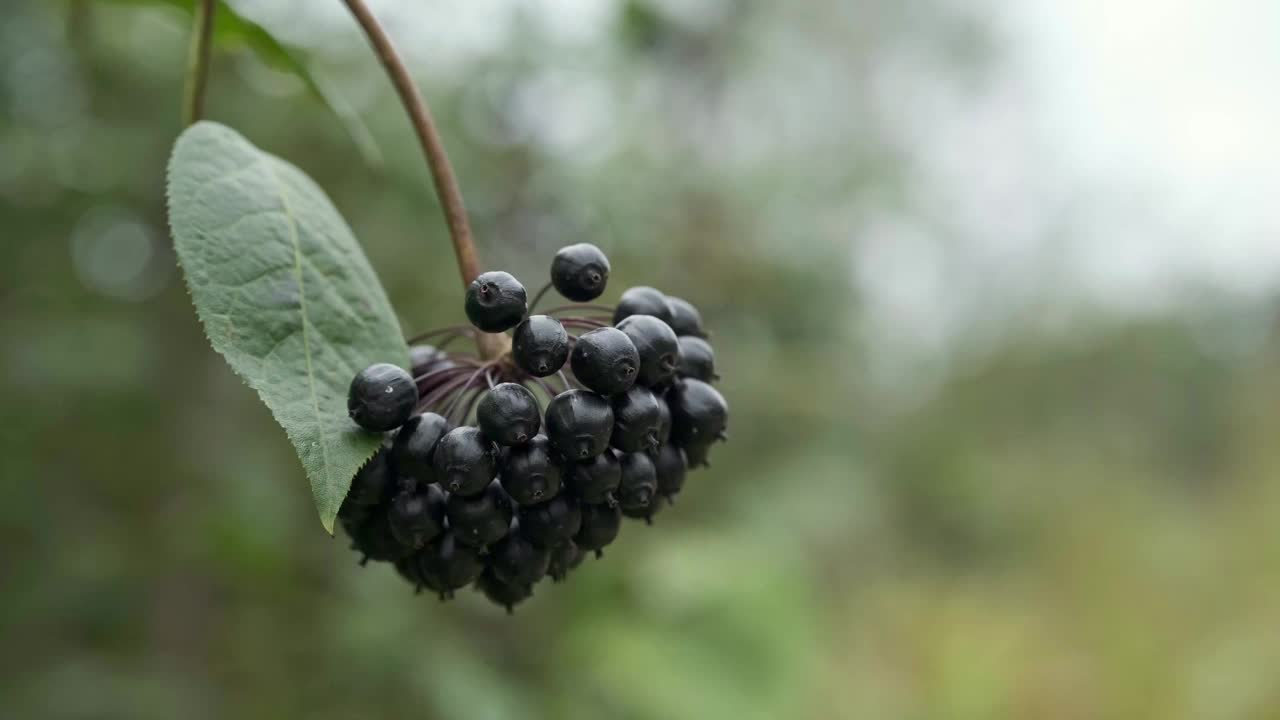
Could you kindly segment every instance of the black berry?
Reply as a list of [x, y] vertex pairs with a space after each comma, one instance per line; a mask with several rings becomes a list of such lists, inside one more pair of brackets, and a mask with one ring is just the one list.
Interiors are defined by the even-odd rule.
[[567, 540], [552, 548], [550, 561], [547, 574], [556, 582], [562, 582], [570, 571], [580, 566], [585, 556], [584, 550], [571, 540]]
[[531, 597], [533, 593], [531, 585], [519, 585], [508, 583], [499, 578], [492, 569], [488, 569], [477, 579], [477, 587], [491, 602], [504, 608], [509, 615], [513, 614], [515, 606]]
[[411, 478], [419, 483], [430, 483], [436, 479], [432, 465], [432, 458], [438, 442], [449, 431], [449, 424], [446, 419], [435, 413], [427, 412], [410, 418], [398, 431], [393, 442], [391, 453], [396, 469], [400, 476]]
[[496, 480], [481, 494], [471, 497], [452, 494], [447, 499], [447, 513], [450, 529], [454, 532], [459, 543], [478, 548], [486, 547], [498, 541], [507, 533], [513, 514], [510, 500]]
[[690, 303], [684, 299], [672, 296], [667, 296], [668, 304], [672, 311], [672, 316], [668, 323], [679, 337], [689, 336], [706, 337], [700, 312]]
[[493, 388], [480, 400], [476, 417], [481, 431], [489, 438], [499, 444], [508, 446], [524, 444], [537, 434], [541, 424], [541, 413], [536, 399], [532, 392], [523, 386], [515, 383], [502, 383]]
[[665, 394], [657, 397], [659, 406], [659, 420], [657, 432], [658, 440], [660, 445], [664, 445], [669, 442], [671, 431], [671, 416], [669, 404]]
[[709, 455], [712, 444], [710, 441], [705, 443], [691, 443], [687, 444], [682, 447], [686, 456], [688, 469], [692, 469], [700, 467], [706, 468], [710, 468]]
[[580, 243], [561, 248], [554, 257], [551, 268], [551, 281], [558, 292], [566, 298], [578, 302], [587, 302], [600, 296], [605, 290], [610, 271], [610, 264], [604, 253], [594, 245], [587, 243]]
[[529, 586], [535, 583], [545, 575], [549, 567], [550, 553], [548, 548], [539, 546], [526, 537], [518, 521], [513, 524], [512, 530], [490, 550], [490, 567], [497, 578], [509, 584], [519, 586]]
[[439, 481], [449, 492], [464, 495], [474, 495], [482, 492], [496, 475], [496, 447], [476, 426], [463, 426], [454, 429], [444, 435], [437, 444], [432, 463]]
[[527, 298], [524, 286], [510, 274], [502, 271], [493, 271], [480, 274], [467, 289], [465, 299], [465, 312], [472, 324], [484, 332], [497, 333], [513, 328], [525, 317]]
[[604, 451], [608, 444], [614, 421], [612, 410], [608, 400], [594, 393], [574, 389], [557, 395], [549, 404], [545, 413], [546, 431], [551, 444], [563, 458], [575, 460], [587, 459]]
[[387, 363], [378, 363], [362, 370], [350, 383], [348, 399], [348, 411], [350, 418], [364, 429], [375, 432], [382, 432], [394, 429], [409, 419], [418, 400], [417, 388], [412, 377], [403, 368]]
[[535, 315], [527, 318], [518, 325], [513, 333], [512, 356], [517, 365], [526, 372], [536, 377], [544, 377], [554, 374], [562, 368], [571, 353], [568, 333], [560, 322], [554, 318], [544, 315]]
[[531, 541], [544, 547], [552, 548], [564, 541], [570, 540], [580, 530], [581, 514], [578, 501], [568, 494], [562, 494], [547, 502], [537, 505], [520, 508], [519, 513], [521, 530]]
[[553, 462], [550, 441], [545, 435], [537, 435], [527, 444], [506, 449], [502, 456], [501, 483], [506, 492], [519, 505], [531, 505], [546, 501], [559, 493], [562, 481], [560, 468]]
[[644, 450], [656, 450], [659, 444], [659, 432], [661, 420], [660, 402], [651, 391], [646, 388], [637, 386], [626, 392], [612, 398], [612, 406], [614, 417], [614, 425], [610, 441], [611, 446], [623, 452], [634, 452]]
[[624, 291], [616, 307], [613, 317], [613, 321], [615, 325], [628, 317], [641, 314], [654, 316], [668, 323], [673, 317], [672, 309], [665, 295], [652, 287], [638, 286]]
[[676, 446], [668, 444], [662, 447], [654, 458], [654, 462], [658, 494], [670, 499], [677, 495], [684, 486], [688, 467], [685, 452]]
[[640, 367], [635, 383], [646, 386], [654, 386], [662, 384], [674, 376], [680, 364], [680, 344], [677, 336], [667, 323], [656, 317], [649, 315], [631, 315], [617, 324], [617, 329], [625, 334], [636, 348], [640, 361]]
[[387, 514], [383, 512], [374, 512], [352, 535], [353, 547], [362, 554], [360, 564], [364, 564], [371, 560], [383, 562], [396, 560], [410, 551], [398, 541], [391, 530]]
[[721, 394], [710, 385], [700, 380], [689, 378], [678, 382], [667, 395], [672, 417], [672, 441], [683, 447], [691, 445], [709, 443], [722, 438], [726, 427], [728, 412], [727, 404]]
[[606, 327], [593, 330], [578, 337], [570, 357], [570, 366], [577, 379], [587, 388], [602, 395], [612, 395], [624, 392], [635, 384], [641, 365], [641, 356], [631, 339], [619, 329]]
[[443, 532], [445, 520], [445, 507], [446, 503], [444, 493], [434, 485], [426, 485], [423, 489], [416, 491], [403, 491], [394, 498], [388, 510], [388, 521], [391, 532], [400, 544], [412, 550], [417, 550]]
[[681, 336], [679, 340], [680, 354], [680, 361], [679, 374], [683, 377], [689, 377], [709, 383], [719, 378], [715, 370], [715, 362], [714, 351], [710, 343], [700, 337], [690, 336]]
[[574, 495], [583, 502], [593, 504], [614, 503], [613, 495], [621, 480], [621, 468], [615, 452], [607, 449], [601, 453], [587, 460], [571, 463], [565, 467], [565, 478], [567, 486]]
[[456, 363], [449, 359], [444, 351], [432, 345], [426, 344], [420, 344], [410, 347], [409, 351], [411, 374], [416, 378], [435, 371], [455, 367]]
[[477, 579], [484, 570], [484, 564], [481, 559], [478, 550], [458, 542], [453, 531], [446, 531], [434, 541], [427, 544], [417, 556], [419, 577], [424, 585], [445, 597], [450, 596], [454, 590], [464, 587]]
[[384, 446], [357, 472], [352, 481], [344, 505], [365, 506], [373, 506], [385, 502], [394, 492], [396, 485], [388, 449]]
[[652, 514], [654, 504], [657, 498], [657, 479], [655, 465], [647, 453], [627, 453], [620, 458], [621, 472], [621, 480], [617, 493], [618, 502], [624, 514], [633, 517], [647, 517]]
[[601, 550], [615, 540], [620, 530], [621, 514], [617, 507], [601, 504], [584, 504], [581, 508], [581, 522], [579, 531], [573, 540], [583, 551], [595, 551], [598, 558], [602, 555]]

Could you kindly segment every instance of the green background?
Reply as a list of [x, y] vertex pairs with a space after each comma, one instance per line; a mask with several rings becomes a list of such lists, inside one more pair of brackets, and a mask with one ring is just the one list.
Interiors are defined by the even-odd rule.
[[[867, 332], [874, 305], [856, 283], [863, 229], [878, 217], [912, 218], [945, 239], [949, 230], [919, 209], [913, 152], [870, 110], [876, 64], [904, 55], [963, 94], [977, 87], [998, 54], [977, 15], [940, 2], [722, 3], [712, 19], [670, 12], [671, 3], [612, 4], [607, 34], [589, 40], [550, 31], [535, 7], [492, 15], [501, 42], [478, 43], [437, 64], [432, 39], [451, 18], [391, 25], [435, 109], [472, 212], [483, 262], [539, 287], [555, 249], [571, 242], [597, 242], [614, 262], [609, 301], [630, 284], [653, 284], [698, 303], [714, 333], [733, 436], [652, 529], [630, 523], [603, 562], [588, 562], [564, 585], [546, 585], [510, 619], [470, 591], [448, 606], [411, 593], [388, 566], [359, 568], [345, 541], [321, 530], [299, 462], [266, 409], [208, 346], [179, 277], [164, 219], [164, 165], [177, 132], [188, 18], [179, 10], [128, 3], [7, 0], [0, 18], [0, 633], [0, 716], [7, 718], [1264, 718], [1280, 716], [1280, 443], [1280, 332], [1274, 295], [1188, 290], [1183, 301], [1138, 314], [1056, 297], [1052, 257], [1020, 269], [1032, 290], [1018, 304], [970, 304], [945, 346], [911, 354]], [[372, 165], [342, 123], [295, 78], [231, 42], [216, 52], [207, 114], [313, 175], [358, 235], [409, 333], [462, 321], [461, 290], [442, 221], [406, 121], [356, 29], [331, 7], [313, 24], [277, 13], [274, 27], [360, 109], [383, 158]]]

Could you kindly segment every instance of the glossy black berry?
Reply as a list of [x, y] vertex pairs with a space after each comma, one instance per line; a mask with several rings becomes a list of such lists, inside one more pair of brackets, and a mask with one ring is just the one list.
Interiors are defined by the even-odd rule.
[[490, 550], [490, 567], [497, 578], [509, 584], [520, 586], [529, 586], [535, 583], [545, 575], [549, 566], [550, 553], [548, 548], [538, 546], [525, 535], [517, 521], [509, 533]]
[[615, 309], [612, 322], [616, 325], [624, 319], [633, 315], [650, 315], [669, 323], [673, 316], [672, 308], [664, 294], [652, 287], [638, 286], [624, 291]]
[[666, 398], [666, 393], [657, 397], [659, 405], [659, 421], [657, 433], [659, 444], [664, 445], [669, 442], [671, 430], [671, 415], [669, 405]]
[[634, 385], [641, 367], [641, 356], [631, 339], [619, 329], [606, 327], [593, 330], [578, 337], [570, 357], [570, 366], [575, 376], [586, 388], [602, 395], [612, 395], [624, 392]]
[[631, 315], [617, 324], [617, 329], [627, 335], [636, 349], [640, 360], [640, 367], [636, 380], [637, 384], [650, 387], [663, 384], [674, 376], [680, 365], [680, 348], [679, 339], [667, 323], [652, 315]]
[[637, 386], [624, 393], [613, 397], [612, 402], [614, 425], [610, 441], [611, 446], [625, 453], [644, 450], [655, 451], [658, 447], [661, 416], [660, 402], [652, 392], [646, 388]]
[[613, 494], [617, 489], [621, 479], [621, 469], [616, 453], [612, 450], [607, 450], [587, 460], [569, 463], [564, 470], [566, 484], [572, 494], [583, 502], [593, 504], [614, 503]]
[[614, 422], [613, 413], [608, 400], [594, 393], [575, 389], [557, 395], [549, 404], [545, 413], [546, 433], [552, 446], [564, 459], [583, 460], [603, 452], [608, 445]]
[[501, 484], [511, 498], [519, 505], [532, 505], [549, 500], [560, 492], [562, 481], [561, 469], [553, 460], [550, 440], [544, 435], [537, 435], [527, 444], [506, 449], [502, 456], [501, 467]]
[[710, 343], [700, 337], [690, 336], [681, 336], [679, 340], [680, 352], [680, 359], [679, 376], [684, 377], [689, 377], [709, 383], [720, 378], [715, 371], [715, 360], [714, 351]]
[[449, 422], [437, 413], [427, 412], [412, 417], [398, 430], [393, 443], [391, 453], [397, 473], [402, 477], [411, 478], [420, 484], [435, 482], [435, 474], [432, 465], [432, 458], [438, 442], [449, 431]]
[[352, 534], [353, 546], [362, 556], [360, 562], [361, 566], [371, 560], [383, 562], [395, 560], [409, 553], [410, 549], [402, 545], [391, 531], [387, 514], [383, 512], [375, 512]]
[[455, 367], [456, 363], [449, 359], [444, 351], [430, 344], [421, 344], [410, 347], [409, 351], [411, 374], [416, 378], [435, 371]]
[[510, 500], [496, 480], [482, 493], [473, 497], [451, 494], [447, 501], [447, 514], [450, 528], [455, 534], [458, 542], [472, 547], [481, 548], [491, 545], [506, 535], [513, 516], [513, 511]]
[[560, 322], [554, 318], [544, 315], [534, 315], [523, 320], [514, 330], [512, 344], [512, 356], [517, 365], [526, 372], [536, 377], [544, 377], [554, 374], [563, 367], [570, 354], [570, 346], [568, 333]]
[[523, 533], [533, 542], [547, 548], [552, 548], [564, 541], [571, 540], [580, 529], [581, 521], [581, 514], [578, 501], [570, 495], [562, 494], [547, 502], [538, 505], [523, 507], [519, 510], [520, 526]]
[[691, 443], [687, 444], [682, 447], [686, 456], [688, 469], [692, 469], [700, 467], [706, 468], [710, 467], [709, 454], [713, 443], [708, 442], [704, 443]]
[[569, 572], [580, 566], [585, 556], [584, 550], [571, 540], [567, 540], [551, 548], [551, 556], [547, 574], [556, 582], [564, 581]]
[[476, 580], [485, 569], [478, 550], [458, 542], [452, 530], [448, 530], [435, 540], [427, 544], [417, 555], [418, 574], [423, 584], [432, 590], [446, 596]]
[[688, 467], [685, 452], [676, 446], [668, 444], [663, 446], [653, 460], [657, 484], [657, 493], [669, 499], [677, 495], [684, 486]]
[[499, 578], [492, 569], [487, 569], [477, 581], [477, 587], [490, 601], [506, 610], [507, 614], [513, 614], [515, 606], [531, 597], [533, 593], [531, 585], [519, 585], [508, 583]]
[[384, 432], [398, 427], [409, 419], [418, 400], [417, 387], [411, 375], [402, 368], [388, 363], [379, 363], [370, 366], [359, 372], [351, 382], [348, 397], [348, 412], [351, 419], [364, 429], [375, 432]]
[[389, 450], [384, 446], [357, 472], [352, 481], [344, 505], [365, 506], [373, 506], [387, 501], [396, 489], [395, 475], [392, 469]]
[[437, 444], [432, 463], [436, 476], [443, 487], [450, 492], [466, 496], [480, 494], [496, 476], [497, 460], [496, 446], [475, 426], [461, 426], [445, 434]]
[[590, 301], [600, 296], [605, 290], [610, 271], [610, 264], [604, 253], [597, 247], [588, 243], [580, 243], [561, 248], [554, 257], [551, 268], [551, 281], [558, 292], [566, 298], [578, 302]]
[[620, 458], [621, 472], [621, 481], [616, 494], [619, 505], [624, 513], [632, 517], [646, 517], [651, 514], [653, 505], [658, 498], [656, 469], [652, 460], [647, 453], [627, 453]]
[[500, 271], [491, 271], [479, 275], [468, 287], [465, 297], [465, 310], [468, 318], [474, 326], [485, 332], [496, 333], [513, 328], [525, 317], [527, 298], [525, 288], [518, 280], [508, 273]]
[[537, 434], [541, 426], [541, 413], [536, 399], [532, 392], [523, 386], [515, 383], [502, 383], [488, 391], [480, 400], [476, 416], [479, 427], [486, 437], [501, 445], [511, 446], [524, 444]]
[[728, 408], [723, 396], [709, 384], [696, 379], [688, 378], [677, 383], [667, 395], [672, 417], [672, 442], [683, 447], [698, 444], [706, 444], [722, 438], [727, 424]]
[[601, 554], [601, 550], [615, 540], [619, 533], [621, 522], [621, 513], [617, 507], [601, 504], [584, 504], [581, 508], [581, 522], [579, 531], [575, 536], [574, 541], [583, 551], [595, 551], [598, 558]]
[[700, 312], [690, 303], [684, 299], [667, 295], [668, 304], [672, 311], [672, 316], [668, 323], [678, 336], [689, 336], [706, 337]]
[[417, 550], [444, 531], [445, 515], [445, 495], [436, 485], [427, 485], [416, 491], [403, 491], [394, 498], [387, 511], [390, 530], [400, 544], [412, 550]]

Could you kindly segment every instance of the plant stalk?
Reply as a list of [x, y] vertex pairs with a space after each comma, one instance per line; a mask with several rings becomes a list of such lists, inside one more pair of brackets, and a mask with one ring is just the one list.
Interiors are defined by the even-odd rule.
[[[363, 30], [394, 86], [415, 130], [430, 170], [435, 190], [444, 212], [463, 285], [468, 286], [481, 272], [468, 216], [457, 180], [436, 125], [423, 96], [413, 81], [388, 35], [363, 0], [343, 0]], [[510, 350], [510, 340], [503, 334], [492, 334], [476, 332], [477, 349], [484, 360], [492, 360]]]
[[204, 110], [204, 100], [208, 81], [213, 30], [215, 18], [216, 0], [199, 0], [193, 11], [193, 24], [184, 90], [183, 113], [184, 126], [190, 126], [202, 118]]

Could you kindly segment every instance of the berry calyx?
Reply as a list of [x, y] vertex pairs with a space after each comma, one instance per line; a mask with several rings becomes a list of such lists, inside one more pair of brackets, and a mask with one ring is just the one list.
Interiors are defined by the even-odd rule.
[[636, 380], [637, 384], [650, 387], [660, 385], [671, 379], [675, 374], [680, 365], [680, 343], [675, 333], [666, 322], [654, 316], [638, 314], [627, 317], [617, 324], [617, 329], [625, 334], [636, 348], [640, 361], [640, 367]]
[[527, 318], [518, 325], [513, 333], [512, 350], [512, 358], [520, 368], [534, 377], [546, 377], [555, 373], [563, 367], [570, 354], [570, 345], [568, 333], [559, 321], [547, 315], [535, 315]]
[[499, 333], [513, 328], [524, 318], [527, 311], [527, 295], [524, 286], [514, 277], [508, 273], [500, 271], [491, 271], [479, 275], [468, 287], [465, 297], [465, 311], [468, 318], [475, 327], [487, 333]]
[[641, 314], [653, 316], [668, 323], [673, 317], [672, 308], [664, 294], [654, 288], [645, 286], [636, 286], [628, 289], [621, 295], [613, 316], [614, 326], [629, 316]]
[[483, 492], [496, 475], [496, 450], [493, 443], [478, 428], [471, 426], [462, 426], [449, 431], [439, 441], [434, 452], [432, 464], [440, 483], [450, 492], [466, 496]]
[[610, 272], [610, 264], [604, 253], [597, 246], [587, 243], [580, 243], [561, 248], [556, 254], [551, 265], [551, 282], [559, 293], [566, 298], [578, 302], [586, 302], [597, 298], [604, 292]]
[[572, 460], [583, 460], [599, 454], [608, 446], [614, 423], [613, 412], [608, 400], [594, 393], [581, 390], [569, 390], [556, 396], [549, 404], [545, 413], [546, 431], [551, 445], [562, 457]]
[[586, 388], [602, 395], [615, 395], [626, 391], [635, 383], [641, 367], [641, 357], [636, 347], [627, 334], [616, 328], [605, 327], [590, 331], [578, 337], [570, 357], [570, 366], [576, 378]]
[[409, 373], [400, 367], [387, 363], [379, 363], [370, 366], [359, 372], [351, 382], [348, 397], [348, 414], [360, 427], [373, 432], [384, 432], [398, 427], [409, 419], [418, 400], [417, 387]]
[[515, 383], [502, 383], [493, 388], [481, 399], [477, 412], [477, 420], [484, 435], [500, 445], [512, 446], [527, 443], [541, 428], [541, 416], [539, 406], [533, 393], [523, 386]]
[[500, 481], [504, 489], [514, 502], [520, 505], [531, 505], [547, 501], [560, 492], [562, 481], [560, 468], [553, 462], [551, 443], [545, 435], [537, 435], [527, 444], [507, 449], [502, 455]]

